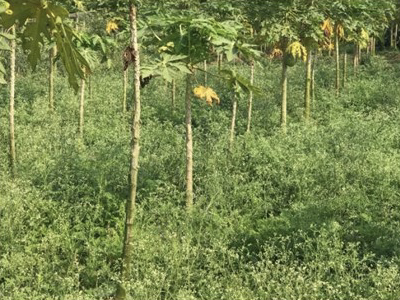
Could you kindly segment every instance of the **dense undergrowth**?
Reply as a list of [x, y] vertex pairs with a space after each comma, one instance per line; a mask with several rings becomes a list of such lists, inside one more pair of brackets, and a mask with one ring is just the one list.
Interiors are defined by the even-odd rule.
[[[211, 85], [221, 98], [221, 105], [209, 107], [203, 102], [193, 98], [195, 208], [190, 218], [185, 211], [184, 81], [179, 82], [176, 108], [172, 109], [168, 91], [162, 82], [155, 80], [143, 90], [142, 140], [132, 279], [129, 286], [132, 299], [400, 299], [400, 100], [399, 85], [400, 65], [387, 63], [384, 58], [374, 57], [362, 66], [357, 77], [351, 76], [342, 96], [335, 98], [333, 87], [333, 62], [328, 58], [319, 61], [316, 77], [317, 87], [313, 110], [313, 120], [309, 125], [303, 122], [304, 65], [300, 64], [290, 70], [289, 86], [288, 133], [284, 137], [279, 128], [279, 84], [280, 64], [267, 62], [256, 69], [256, 84], [264, 91], [255, 99], [252, 133], [246, 134], [246, 100], [239, 103], [238, 129], [234, 148], [229, 153], [228, 144], [232, 92], [216, 78], [211, 78]], [[129, 114], [121, 114], [121, 75], [103, 69], [93, 76], [93, 99], [87, 97], [84, 141], [77, 139], [78, 100], [60, 75], [56, 81], [56, 112], [51, 114], [47, 108], [47, 86], [45, 73], [28, 74], [17, 78], [16, 132], [17, 136], [17, 179], [11, 182], [8, 172], [7, 141], [7, 98], [5, 88], [0, 92], [0, 299], [105, 299], [113, 295], [118, 277], [118, 260], [121, 252], [125, 201], [128, 195], [129, 149]], [[241, 72], [249, 73], [248, 67], [238, 66]], [[203, 83], [199, 72], [197, 82]]]

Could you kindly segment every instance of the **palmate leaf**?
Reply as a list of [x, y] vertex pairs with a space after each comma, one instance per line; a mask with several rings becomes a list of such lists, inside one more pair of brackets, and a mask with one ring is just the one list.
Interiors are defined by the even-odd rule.
[[239, 93], [241, 89], [244, 93], [248, 93], [251, 91], [255, 94], [260, 94], [261, 90], [257, 87], [251, 84], [250, 81], [233, 70], [228, 69], [224, 69], [219, 72], [223, 75], [223, 78], [228, 84], [232, 89], [235, 89], [235, 93]]
[[145, 65], [141, 65], [141, 76], [144, 78], [150, 76], [160, 76], [168, 82], [172, 82], [173, 79], [177, 79], [180, 75], [185, 74], [190, 74], [192, 73], [188, 67], [185, 61], [188, 57], [184, 55], [172, 55], [165, 53], [161, 53], [161, 59], [156, 59], [153, 64]]
[[37, 63], [40, 59], [40, 55], [41, 49], [44, 44], [44, 41], [41, 33], [47, 31], [46, 26], [47, 24], [46, 13], [44, 10], [36, 9], [32, 19], [28, 23], [25, 30], [23, 31], [22, 38], [22, 45], [24, 49], [29, 51], [28, 56], [28, 60], [32, 68], [35, 69]]
[[207, 104], [211, 106], [212, 106], [214, 100], [217, 104], [220, 104], [220, 99], [214, 90], [209, 87], [199, 86], [195, 88], [194, 88], [193, 92], [195, 96], [201, 99], [205, 99]]
[[84, 74], [83, 69], [90, 71], [90, 68], [84, 57], [81, 55], [72, 41], [75, 36], [71, 28], [62, 21], [69, 16], [69, 12], [62, 7], [48, 1], [40, 0], [9, 0], [10, 8], [13, 12], [11, 15], [3, 14], [0, 15], [0, 25], [7, 29], [16, 24], [19, 24], [19, 31], [22, 37], [22, 46], [28, 53], [28, 59], [31, 66], [35, 68], [40, 58], [40, 51], [44, 44], [44, 37], [50, 41], [54, 40], [58, 46], [60, 56], [67, 73], [70, 85], [77, 91], [79, 87], [77, 77], [84, 78]]

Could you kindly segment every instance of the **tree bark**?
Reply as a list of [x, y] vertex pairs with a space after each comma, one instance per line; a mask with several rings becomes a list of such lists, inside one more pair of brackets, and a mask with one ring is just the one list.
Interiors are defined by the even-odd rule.
[[312, 67], [311, 84], [311, 93], [312, 101], [314, 104], [315, 98], [315, 69], [318, 56], [318, 53], [317, 50], [314, 56], [314, 59], [312, 61]]
[[88, 78], [88, 83], [89, 95], [89, 99], [91, 100], [93, 95], [92, 92], [93, 92], [92, 89], [92, 75], [89, 75]]
[[[247, 133], [250, 133], [251, 127], [252, 116], [253, 102], [253, 93], [254, 92], [250, 91], [248, 103], [248, 116], [247, 129]], [[254, 60], [252, 60], [251, 63], [251, 67], [250, 82], [252, 86], [254, 84], [254, 80], [255, 66]]]
[[123, 73], [123, 97], [122, 110], [124, 114], [127, 110], [127, 93], [128, 75], [128, 69], [126, 69]]
[[51, 111], [54, 111], [54, 87], [55, 71], [54, 59], [56, 55], [57, 51], [56, 45], [49, 50], [49, 107]]
[[398, 24], [396, 23], [394, 27], [394, 47], [397, 51], [398, 46], [397, 48], [398, 40]]
[[347, 79], [347, 54], [346, 51], [343, 55], [343, 70], [342, 81], [342, 85], [343, 89], [345, 88]]
[[394, 23], [391, 23], [390, 32], [390, 47], [393, 48], [394, 46]]
[[281, 89], [282, 93], [281, 112], [281, 126], [284, 133], [286, 133], [287, 115], [287, 73], [288, 67], [284, 61], [283, 59], [282, 62], [282, 70]]
[[353, 62], [353, 74], [356, 75], [357, 75], [358, 61], [358, 52], [359, 54], [358, 48], [358, 44], [356, 44], [354, 45]]
[[81, 79], [80, 94], [80, 102], [79, 127], [79, 134], [81, 139], [83, 139], [84, 129], [84, 109], [85, 91], [85, 79]]
[[140, 141], [141, 111], [140, 86], [140, 59], [137, 35], [137, 10], [135, 4], [130, 4], [130, 19], [131, 41], [131, 46], [135, 55], [134, 64], [134, 108], [132, 111], [132, 115], [133, 119], [131, 129], [131, 147], [130, 174], [129, 179], [130, 195], [126, 203], [126, 214], [124, 238], [121, 272], [121, 281], [117, 288], [116, 299], [121, 300], [126, 299], [126, 282], [128, 282], [130, 278], [131, 263], [133, 246], [133, 230], [137, 191], [137, 183], [139, 167]]
[[312, 50], [308, 49], [307, 53], [306, 72], [305, 93], [305, 110], [304, 114], [305, 120], [307, 123], [310, 119], [311, 111], [311, 98], [312, 78]]
[[207, 76], [208, 78], [207, 73], [207, 60], [204, 60], [203, 64], [204, 66], [204, 86], [207, 86], [207, 80], [208, 82], [207, 78], [208, 80]]
[[176, 91], [176, 84], [175, 79], [173, 79], [171, 85], [172, 85], [171, 88], [171, 101], [172, 109], [176, 108], [175, 107]]
[[336, 68], [336, 81], [335, 85], [336, 89], [336, 96], [339, 96], [340, 92], [340, 58], [339, 39], [338, 28], [338, 24], [336, 24], [335, 27], [335, 50]]
[[230, 136], [229, 145], [230, 149], [232, 149], [234, 141], [235, 132], [235, 128], [237, 111], [237, 97], [236, 93], [235, 93], [232, 106], [232, 116], [231, 123]]
[[186, 119], [185, 123], [186, 129], [186, 206], [188, 211], [190, 212], [193, 206], [193, 197], [194, 199], [193, 192], [193, 141], [192, 130], [191, 107], [191, 97], [192, 75], [188, 74], [186, 78]]
[[[11, 43], [10, 66], [10, 86], [9, 119], [9, 130], [10, 146], [9, 144], [10, 150], [10, 172], [13, 179], [15, 176], [16, 152], [15, 139], [15, 125], [14, 121], [15, 107], [15, 76], [16, 54], [16, 40], [12, 38]], [[12, 28], [12, 33], [15, 37], [15, 25]]]

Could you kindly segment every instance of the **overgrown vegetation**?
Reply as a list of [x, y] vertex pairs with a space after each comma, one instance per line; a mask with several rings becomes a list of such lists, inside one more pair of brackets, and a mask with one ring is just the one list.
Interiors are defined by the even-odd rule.
[[[400, 221], [399, 192], [400, 188], [399, 97], [397, 79], [400, 73], [400, 65], [390, 64], [382, 57], [373, 57], [361, 69], [357, 77], [351, 77], [345, 92], [337, 99], [333, 94], [334, 88], [331, 58], [320, 59], [316, 73], [317, 88], [313, 122], [303, 124], [303, 65], [294, 66], [290, 75], [288, 111], [291, 118], [286, 136], [279, 131], [279, 78], [280, 63], [266, 61], [264, 66], [257, 65], [255, 83], [263, 89], [261, 95], [255, 95], [252, 134], [246, 134], [246, 103], [239, 103], [236, 144], [228, 151], [229, 130], [233, 92], [215, 77], [208, 77], [221, 99], [221, 106], [208, 107], [204, 101], [193, 100], [194, 154], [194, 187], [196, 203], [189, 218], [185, 210], [184, 77], [179, 81], [174, 113], [165, 98], [166, 90], [160, 80], [156, 79], [143, 89], [142, 160], [140, 164], [132, 273], [128, 288], [133, 299], [394, 299], [399, 297]], [[124, 221], [124, 206], [128, 191], [129, 147], [129, 116], [121, 114], [122, 84], [118, 73], [100, 72], [93, 75], [93, 98], [86, 101], [85, 140], [77, 139], [78, 100], [60, 75], [55, 80], [56, 113], [49, 115], [45, 78], [39, 73], [18, 77], [16, 84], [16, 115], [18, 160], [16, 181], [9, 178], [6, 151], [1, 151], [0, 190], [0, 298], [5, 299], [103, 299], [112, 296], [117, 282]], [[7, 91], [3, 89], [1, 99], [1, 149], [7, 149]], [[248, 67], [238, 64], [235, 68], [242, 73], [248, 72]], [[197, 82], [202, 82], [202, 74], [198, 74]]]
[[0, 299], [7, 299], [310, 299], [400, 299], [400, 203], [400, 153], [398, 76], [400, 72], [398, 42], [400, 2], [396, 0], [332, 0], [238, 1], [68, 0], [63, 2], [50, 0], [0, 0], [0, 150], [0, 206]]

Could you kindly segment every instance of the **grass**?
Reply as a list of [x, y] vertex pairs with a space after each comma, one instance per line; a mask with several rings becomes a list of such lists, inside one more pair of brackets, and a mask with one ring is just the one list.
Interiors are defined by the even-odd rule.
[[[240, 102], [235, 147], [229, 153], [228, 144], [232, 92], [214, 78], [208, 78], [222, 100], [221, 106], [208, 107], [202, 100], [193, 99], [195, 211], [190, 219], [185, 212], [184, 80], [178, 82], [177, 103], [174, 110], [170, 106], [169, 92], [161, 81], [155, 80], [143, 90], [142, 141], [132, 278], [129, 284], [131, 299], [398, 299], [400, 288], [400, 162], [399, 103], [398, 82], [400, 66], [377, 56], [365, 62], [357, 77], [351, 76], [346, 89], [339, 98], [334, 97], [333, 62], [328, 58], [321, 59], [318, 64], [316, 97], [312, 110], [312, 122], [306, 126], [303, 121], [304, 66], [300, 64], [289, 70], [288, 134], [284, 137], [279, 130], [279, 84], [280, 64], [268, 62], [256, 67], [256, 85], [264, 90], [255, 100], [251, 135], [246, 134], [246, 101]], [[107, 299], [113, 294], [118, 278], [118, 260], [121, 252], [125, 201], [128, 195], [129, 149], [129, 114], [122, 115], [122, 78], [117, 72], [98, 72], [93, 79], [93, 98], [86, 101], [85, 141], [78, 140], [78, 97], [69, 90], [65, 79], [59, 76], [56, 81], [56, 113], [50, 114], [47, 108], [46, 77], [44, 71], [20, 76], [17, 82], [16, 130], [18, 163], [16, 181], [10, 181], [7, 165], [7, 92], [3, 88], [0, 106], [0, 188], [0, 299]], [[244, 75], [250, 72], [247, 66], [236, 66]], [[203, 82], [199, 73], [197, 83]]]

